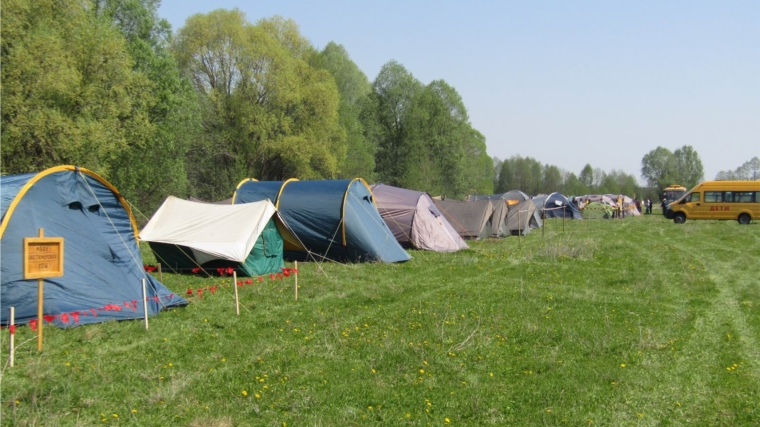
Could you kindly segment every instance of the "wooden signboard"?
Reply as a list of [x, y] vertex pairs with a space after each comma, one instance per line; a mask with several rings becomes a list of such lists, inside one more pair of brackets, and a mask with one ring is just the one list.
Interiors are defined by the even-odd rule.
[[64, 273], [64, 239], [59, 237], [53, 238], [36, 237], [34, 238], [24, 238], [24, 279], [35, 279], [55, 277], [62, 277]]

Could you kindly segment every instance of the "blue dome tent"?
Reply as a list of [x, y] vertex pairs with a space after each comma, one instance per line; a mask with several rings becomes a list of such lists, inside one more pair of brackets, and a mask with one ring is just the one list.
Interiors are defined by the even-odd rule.
[[400, 245], [378, 212], [371, 190], [363, 179], [357, 178], [352, 180], [328, 180], [300, 181], [293, 179], [285, 181], [258, 181], [254, 179], [246, 179], [239, 184], [232, 199], [233, 204], [254, 202], [268, 199], [274, 203], [287, 225], [304, 246], [306, 251], [285, 243], [285, 258], [303, 260], [312, 257], [353, 262], [367, 261], [400, 262], [410, 260], [410, 256]]
[[37, 318], [37, 287], [34, 279], [24, 281], [23, 264], [23, 238], [38, 237], [38, 229], [43, 229], [46, 237], [62, 237], [64, 241], [64, 276], [45, 279], [44, 313], [49, 322], [61, 327], [115, 320], [142, 318], [144, 305], [142, 290], [142, 278], [146, 279], [148, 315], [155, 315], [163, 308], [187, 305], [186, 301], [173, 293], [145, 272], [137, 242], [138, 230], [130, 209], [118, 191], [102, 177], [86, 169], [73, 166], [59, 166], [37, 173], [0, 177], [2, 192], [0, 199], [0, 232], [2, 261], [0, 295], [2, 324], [7, 325], [9, 321], [9, 307], [15, 307], [15, 324], [25, 324]]

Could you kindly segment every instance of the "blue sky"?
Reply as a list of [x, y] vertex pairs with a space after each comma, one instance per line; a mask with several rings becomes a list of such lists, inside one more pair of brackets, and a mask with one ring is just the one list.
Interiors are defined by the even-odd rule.
[[738, 1], [495, 1], [369, 0], [309, 1], [305, 0], [235, 1], [163, 0], [158, 14], [169, 21], [176, 32], [190, 15], [220, 8], [242, 10], [251, 22], [277, 15], [297, 21], [302, 34], [321, 50], [330, 40], [342, 45], [372, 82], [385, 62], [395, 59], [424, 84], [441, 78], [455, 88], [463, 98], [473, 126], [486, 136], [489, 155], [504, 159], [516, 155], [527, 156], [578, 174], [586, 163], [607, 171], [618, 169], [640, 178], [641, 158], [659, 145], [673, 150], [691, 144], [702, 158], [706, 179], [713, 179], [720, 170], [733, 170], [760, 153], [760, 0]]

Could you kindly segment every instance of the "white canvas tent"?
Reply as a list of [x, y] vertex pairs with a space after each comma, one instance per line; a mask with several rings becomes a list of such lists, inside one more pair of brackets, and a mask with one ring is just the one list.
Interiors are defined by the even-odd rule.
[[[140, 233], [141, 240], [149, 242], [158, 260], [173, 269], [185, 269], [197, 267], [208, 268], [226, 265], [234, 267], [243, 274], [250, 275], [263, 274], [279, 270], [284, 264], [282, 259], [283, 237], [290, 238], [290, 233], [285, 229], [273, 204], [267, 200], [259, 202], [236, 205], [222, 205], [194, 202], [169, 196]], [[261, 247], [256, 250], [257, 242], [261, 242]]]

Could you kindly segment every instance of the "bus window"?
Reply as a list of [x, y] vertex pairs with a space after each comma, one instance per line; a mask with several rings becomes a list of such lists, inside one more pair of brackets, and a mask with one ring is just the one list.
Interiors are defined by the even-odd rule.
[[753, 200], [753, 192], [735, 192], [734, 195], [734, 202], [738, 202], [743, 203], [752, 202]]
[[723, 202], [733, 202], [734, 200], [733, 196], [734, 192], [730, 191], [726, 191], [725, 193], [724, 191], [724, 198]]
[[706, 191], [705, 194], [705, 202], [708, 203], [719, 203], [723, 202], [723, 192], [721, 191]]
[[696, 192], [698, 193], [691, 193], [686, 197], [685, 202], [699, 202], [700, 200], [700, 193]]

